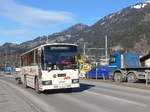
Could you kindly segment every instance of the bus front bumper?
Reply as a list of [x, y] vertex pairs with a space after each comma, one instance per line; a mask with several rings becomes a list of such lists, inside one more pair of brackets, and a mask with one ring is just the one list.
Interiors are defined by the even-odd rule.
[[59, 84], [47, 85], [43, 85], [38, 89], [41, 91], [47, 90], [60, 89], [73, 88], [79, 88], [80, 86], [80, 84], [78, 83], [74, 84]]

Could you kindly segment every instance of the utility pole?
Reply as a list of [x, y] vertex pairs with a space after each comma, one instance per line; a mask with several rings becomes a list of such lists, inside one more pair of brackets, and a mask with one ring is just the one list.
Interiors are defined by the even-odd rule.
[[84, 45], [83, 48], [83, 53], [85, 57], [86, 55], [86, 46], [87, 42], [84, 42], [83, 45]]
[[84, 42], [83, 51], [84, 56], [85, 56], [85, 52], [86, 44]]
[[0, 66], [2, 63], [2, 58], [1, 60], [2, 56], [0, 51]]
[[41, 44], [41, 36], [40, 38], [40, 46]]
[[6, 57], [5, 55], [5, 68], [7, 65], [7, 49], [5, 52]]
[[0, 51], [0, 66], [2, 66], [2, 53]]
[[49, 39], [48, 41], [48, 37], [47, 35], [47, 39], [46, 43], [48, 43]]
[[107, 38], [107, 34], [105, 37], [105, 51], [106, 61], [108, 57], [108, 51]]

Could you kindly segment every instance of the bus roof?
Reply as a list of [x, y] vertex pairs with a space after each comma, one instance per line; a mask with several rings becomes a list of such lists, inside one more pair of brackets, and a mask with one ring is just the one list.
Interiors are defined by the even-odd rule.
[[39, 46], [32, 49], [28, 51], [21, 54], [20, 56], [22, 56], [26, 54], [39, 48], [41, 48], [48, 45], [69, 45], [78, 46], [76, 44], [68, 43], [45, 43], [47, 44], [39, 45]]

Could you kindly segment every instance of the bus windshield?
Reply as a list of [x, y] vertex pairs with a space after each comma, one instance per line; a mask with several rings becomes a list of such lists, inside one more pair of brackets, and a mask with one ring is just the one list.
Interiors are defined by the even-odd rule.
[[51, 46], [46, 46], [44, 47], [45, 51], [54, 52], [77, 52], [77, 46], [69, 45], [49, 45]]
[[76, 59], [77, 51], [76, 46], [59, 45], [57, 45], [57, 46], [55, 45], [51, 46], [46, 46], [44, 52], [44, 64], [46, 67], [50, 67], [54, 68], [55, 64], [59, 70], [60, 66], [64, 68], [62, 69], [68, 69], [77, 68], [77, 63]]

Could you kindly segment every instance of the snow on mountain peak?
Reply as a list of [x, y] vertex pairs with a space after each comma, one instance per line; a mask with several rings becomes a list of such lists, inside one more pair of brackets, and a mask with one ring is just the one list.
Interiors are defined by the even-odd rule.
[[132, 6], [132, 8], [139, 9], [143, 8], [148, 4], [137, 4], [139, 5]]
[[146, 1], [143, 3], [149, 3], [150, 5], [150, 1]]
[[146, 1], [144, 2], [130, 7], [132, 8], [139, 9], [143, 8], [149, 4], [150, 4], [150, 1]]

